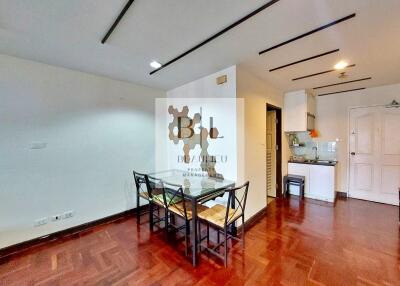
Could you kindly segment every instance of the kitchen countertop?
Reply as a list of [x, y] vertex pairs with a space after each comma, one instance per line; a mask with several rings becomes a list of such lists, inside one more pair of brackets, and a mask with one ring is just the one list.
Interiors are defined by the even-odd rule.
[[316, 161], [312, 160], [300, 161], [289, 160], [288, 163], [306, 164], [316, 165], [329, 166], [337, 166], [335, 165], [339, 162], [335, 161], [323, 160]]

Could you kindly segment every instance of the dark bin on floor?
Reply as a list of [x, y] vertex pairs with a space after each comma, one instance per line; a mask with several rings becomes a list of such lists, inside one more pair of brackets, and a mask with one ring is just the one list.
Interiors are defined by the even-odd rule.
[[283, 181], [284, 185], [284, 191], [283, 196], [286, 197], [289, 193], [289, 185], [298, 186], [300, 187], [300, 192], [299, 194], [300, 198], [304, 198], [304, 192], [305, 180], [305, 176], [295, 175], [294, 175], [289, 174], [285, 176]]

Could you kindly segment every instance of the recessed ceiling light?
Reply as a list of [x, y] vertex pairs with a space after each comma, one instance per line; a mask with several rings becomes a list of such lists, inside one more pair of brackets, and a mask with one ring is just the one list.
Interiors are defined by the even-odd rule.
[[157, 69], [161, 67], [162, 66], [159, 62], [155, 61], [152, 61], [150, 64], [151, 67], [155, 69]]
[[349, 65], [348, 62], [344, 61], [340, 61], [333, 67], [337, 70], [343, 69], [345, 68]]

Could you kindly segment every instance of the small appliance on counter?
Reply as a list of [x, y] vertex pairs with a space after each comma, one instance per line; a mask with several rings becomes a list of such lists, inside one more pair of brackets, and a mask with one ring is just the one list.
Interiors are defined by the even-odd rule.
[[303, 156], [292, 155], [291, 157], [290, 155], [290, 161], [293, 162], [305, 162], [305, 157]]

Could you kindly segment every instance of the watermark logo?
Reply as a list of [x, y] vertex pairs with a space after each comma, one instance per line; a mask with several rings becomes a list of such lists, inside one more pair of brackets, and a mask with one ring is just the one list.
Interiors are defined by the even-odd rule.
[[[189, 115], [189, 107], [184, 105], [181, 111], [180, 111], [171, 104], [168, 108], [168, 112], [172, 117], [172, 121], [168, 124], [169, 134], [169, 139], [176, 145], [183, 141], [183, 155], [178, 155], [177, 160], [180, 162], [188, 164], [190, 163], [199, 162], [201, 171], [207, 172], [208, 176], [213, 177], [223, 178], [223, 175], [218, 173], [215, 168], [216, 163], [226, 163], [228, 159], [227, 155], [210, 155], [208, 150], [211, 142], [214, 140], [223, 139], [224, 137], [220, 135], [218, 128], [213, 126], [213, 117], [209, 117], [209, 128], [203, 127], [202, 108], [200, 106], [200, 110], [191, 117]], [[190, 151], [194, 150], [196, 146], [200, 147], [201, 151], [199, 155], [190, 155]], [[199, 128], [195, 128], [196, 124], [201, 126]]]

